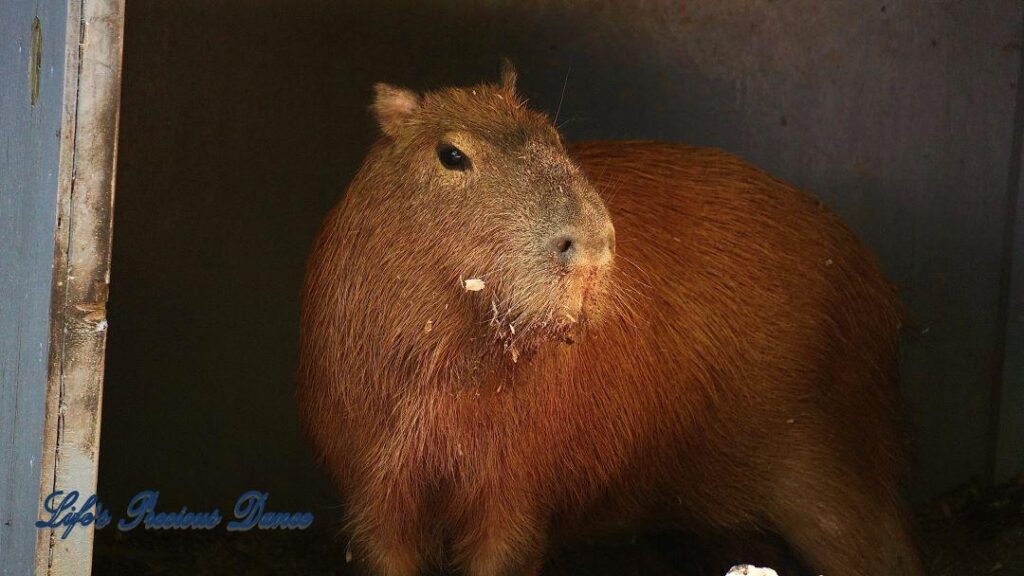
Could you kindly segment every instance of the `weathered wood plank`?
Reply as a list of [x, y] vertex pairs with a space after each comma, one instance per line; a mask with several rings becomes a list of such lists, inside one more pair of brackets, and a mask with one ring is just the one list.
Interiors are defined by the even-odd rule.
[[[124, 0], [73, 0], [68, 9], [66, 73], [63, 132], [57, 204], [59, 217], [54, 246], [52, 316], [42, 473], [39, 486], [40, 501], [53, 490], [76, 490], [85, 496], [95, 493], [98, 468], [103, 371], [107, 324], [106, 306], [109, 277], [122, 52]], [[58, 538], [52, 530], [40, 530], [37, 541], [36, 574], [89, 574], [91, 568], [93, 527], [75, 529], [67, 538]]]

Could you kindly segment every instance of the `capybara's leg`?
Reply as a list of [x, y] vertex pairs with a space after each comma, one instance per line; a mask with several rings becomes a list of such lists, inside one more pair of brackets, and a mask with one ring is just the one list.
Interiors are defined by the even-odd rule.
[[460, 565], [467, 576], [536, 576], [540, 574], [544, 563], [545, 545], [545, 536], [538, 522], [525, 512], [525, 507], [518, 507], [506, 502], [504, 506], [489, 506], [482, 514], [469, 524], [461, 540], [455, 547], [456, 563]]
[[829, 576], [923, 576], [923, 570], [905, 518], [897, 499], [883, 490], [868, 490], [858, 486], [858, 482], [845, 482], [834, 474], [828, 477], [817, 474], [808, 474], [802, 489], [790, 491], [788, 499], [777, 501], [773, 515], [776, 526], [784, 538], [814, 573]]
[[415, 542], [409, 539], [406, 534], [396, 531], [391, 527], [381, 525], [370, 528], [363, 527], [354, 531], [357, 547], [359, 553], [358, 564], [364, 567], [369, 576], [419, 576], [423, 562]]
[[368, 574], [374, 576], [418, 576], [425, 563], [423, 556], [423, 532], [427, 529], [420, 525], [420, 512], [407, 506], [396, 506], [397, 502], [387, 496], [366, 494], [364, 498], [350, 500], [349, 526], [360, 565], [364, 566]]
[[389, 545], [381, 542], [369, 541], [365, 543], [365, 556], [363, 564], [368, 568], [368, 574], [375, 576], [420, 576], [420, 560], [414, 549], [404, 546]]
[[522, 552], [512, 552], [503, 548], [504, 544], [499, 544], [495, 546], [485, 546], [473, 552], [464, 562], [464, 573], [468, 576], [540, 576], [544, 562], [543, 552], [539, 550], [533, 550]]

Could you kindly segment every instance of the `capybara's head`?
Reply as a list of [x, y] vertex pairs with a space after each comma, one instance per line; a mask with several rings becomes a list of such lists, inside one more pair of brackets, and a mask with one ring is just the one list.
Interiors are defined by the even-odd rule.
[[381, 245], [378, 265], [394, 267], [394, 276], [426, 275], [443, 279], [443, 295], [417, 294], [417, 300], [443, 302], [447, 314], [457, 313], [445, 298], [456, 298], [458, 309], [468, 305], [474, 320], [498, 337], [513, 360], [540, 342], [555, 340], [571, 342], [585, 326], [599, 319], [607, 298], [609, 273], [615, 250], [614, 227], [602, 199], [568, 155], [559, 134], [547, 116], [527, 108], [516, 92], [514, 70], [506, 63], [500, 83], [419, 93], [378, 83], [372, 108], [383, 134], [349, 193], [358, 195], [359, 211], [387, 211], [387, 240]]

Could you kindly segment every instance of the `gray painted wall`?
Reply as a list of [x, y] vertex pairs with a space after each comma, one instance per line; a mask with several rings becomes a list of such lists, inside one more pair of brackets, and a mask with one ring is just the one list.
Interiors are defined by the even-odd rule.
[[[0, 574], [23, 576], [32, 572], [37, 532], [35, 527], [40, 481], [40, 456], [47, 376], [50, 327], [50, 294], [56, 218], [56, 201], [63, 86], [66, 2], [41, 0], [32, 2], [0, 2]], [[37, 101], [32, 105], [29, 68], [33, 52], [33, 19], [39, 17], [41, 36]]]
[[[917, 446], [917, 497], [921, 499], [993, 470], [999, 365], [1005, 364], [1012, 387], [1001, 394], [1021, 403], [1020, 323], [1008, 325], [999, 313], [1001, 279], [1024, 4], [1016, 0], [980, 2], [747, 1], [533, 2], [484, 6], [467, 3], [198, 0], [133, 0], [127, 7], [126, 53], [100, 480], [101, 496], [116, 509], [138, 489], [158, 488], [168, 507], [226, 505], [247, 488], [269, 489], [274, 507], [311, 506], [325, 520], [334, 501], [299, 434], [292, 404], [299, 288], [307, 248], [325, 211], [337, 200], [377, 131], [366, 113], [372, 82], [383, 80], [420, 89], [495, 78], [499, 55], [511, 56], [520, 68], [521, 88], [535, 107], [554, 112], [566, 85], [559, 121], [570, 138], [659, 138], [723, 147], [818, 195], [847, 221], [878, 254], [910, 308], [915, 330], [907, 339], [903, 384]], [[1005, 460], [1020, 463], [1021, 432], [1003, 433]], [[1007, 333], [1016, 349], [999, 351]]]

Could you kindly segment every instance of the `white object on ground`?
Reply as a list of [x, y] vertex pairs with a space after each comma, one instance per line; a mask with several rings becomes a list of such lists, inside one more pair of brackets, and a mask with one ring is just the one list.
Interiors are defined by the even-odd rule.
[[750, 565], [739, 565], [731, 568], [725, 576], [778, 576], [777, 572], [770, 568], [765, 567], [763, 568]]

